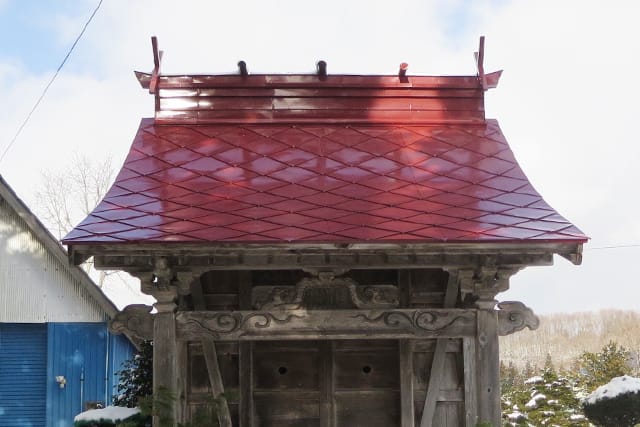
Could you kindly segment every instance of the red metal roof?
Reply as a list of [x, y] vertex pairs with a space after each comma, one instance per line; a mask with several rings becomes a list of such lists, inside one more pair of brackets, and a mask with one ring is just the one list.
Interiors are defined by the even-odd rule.
[[[336, 123], [327, 118], [339, 113], [329, 108], [323, 119], [317, 116], [319, 110], [309, 102], [311, 114], [302, 120], [264, 119], [254, 120], [242, 110], [227, 116], [226, 123], [211, 124], [210, 117], [197, 121], [197, 115], [177, 115], [143, 120], [124, 165], [107, 195], [95, 210], [63, 240], [67, 244], [187, 242], [230, 243], [341, 243], [374, 242], [380, 243], [557, 242], [584, 243], [587, 237], [546, 203], [530, 183], [518, 165], [496, 121], [481, 118], [459, 121], [406, 120]], [[258, 96], [240, 86], [242, 96]], [[203, 91], [212, 96], [211, 80]], [[379, 106], [385, 104], [386, 97], [376, 97]], [[194, 92], [193, 80], [188, 88], [175, 89]], [[160, 80], [159, 93], [166, 89]], [[275, 94], [264, 96], [273, 102]], [[358, 114], [366, 119], [366, 109]], [[442, 114], [456, 115], [445, 109]], [[353, 96], [347, 94], [347, 106]]]
[[317, 75], [248, 75], [245, 62], [239, 62], [240, 75], [207, 75], [161, 76], [159, 69], [162, 55], [152, 37], [155, 68], [151, 74], [136, 73], [141, 85], [155, 95], [155, 119], [143, 119], [124, 165], [111, 189], [94, 211], [62, 240], [67, 244], [136, 243], [397, 243], [548, 242], [581, 244], [588, 238], [547, 204], [534, 189], [518, 165], [496, 121], [484, 119], [484, 90], [496, 86], [501, 72], [485, 74], [483, 66], [483, 37], [477, 54], [478, 76], [408, 76], [405, 62], [396, 76], [327, 75], [325, 62], [320, 61]]

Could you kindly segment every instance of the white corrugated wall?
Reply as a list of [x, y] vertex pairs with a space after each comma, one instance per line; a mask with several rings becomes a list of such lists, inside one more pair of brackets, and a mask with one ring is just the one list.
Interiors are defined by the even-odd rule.
[[68, 265], [63, 264], [52, 254], [44, 246], [29, 229], [26, 224], [4, 200], [0, 198], [0, 322], [23, 323], [58, 322], [102, 322], [108, 317], [104, 311], [78, 280], [71, 275]]

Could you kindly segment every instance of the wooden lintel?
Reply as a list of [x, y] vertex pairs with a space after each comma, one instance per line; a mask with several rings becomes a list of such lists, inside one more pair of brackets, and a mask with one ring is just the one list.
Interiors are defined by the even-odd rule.
[[[286, 249], [246, 250], [201, 249], [190, 253], [180, 250], [168, 251], [166, 246], [139, 251], [132, 247], [103, 253], [99, 250], [92, 250], [96, 269], [118, 269], [131, 272], [148, 270], [155, 257], [165, 256], [171, 265], [178, 266], [183, 269], [220, 270], [249, 270], [298, 269], [302, 268], [324, 270], [338, 266], [347, 269], [396, 268], [471, 268], [487, 264], [487, 259], [491, 259], [491, 264], [503, 267], [519, 268], [535, 265], [553, 265], [553, 253], [565, 253], [574, 252], [575, 248], [568, 248], [552, 246], [543, 248], [530, 248], [519, 251], [500, 248], [493, 250], [478, 248], [469, 248], [469, 252], [460, 250], [399, 250], [395, 249], [357, 250], [304, 250]], [[81, 248], [75, 247], [79, 254], [83, 252]]]
[[218, 341], [302, 340], [342, 339], [358, 339], [449, 338], [471, 336], [476, 333], [476, 309], [395, 309], [363, 310], [307, 310], [301, 309], [281, 311], [230, 311], [210, 312], [198, 311], [178, 313], [176, 317], [176, 328], [178, 339], [189, 341], [213, 340]]

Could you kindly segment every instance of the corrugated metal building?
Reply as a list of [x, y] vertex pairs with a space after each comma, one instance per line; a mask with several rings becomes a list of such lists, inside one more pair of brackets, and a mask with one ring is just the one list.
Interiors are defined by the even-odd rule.
[[73, 416], [85, 409], [86, 405], [96, 402], [109, 404], [118, 380], [115, 375], [123, 361], [131, 357], [134, 348], [125, 336], [115, 336], [109, 333], [107, 322], [117, 312], [116, 308], [81, 269], [68, 264], [65, 250], [0, 177], [0, 426], [67, 427], [72, 425]]

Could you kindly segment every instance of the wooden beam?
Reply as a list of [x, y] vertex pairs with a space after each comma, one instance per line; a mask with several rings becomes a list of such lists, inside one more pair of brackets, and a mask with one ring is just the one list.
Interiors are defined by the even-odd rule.
[[320, 427], [335, 427], [336, 425], [334, 393], [335, 389], [334, 351], [334, 341], [322, 341], [319, 346], [319, 355], [320, 367], [319, 371], [320, 389]]
[[[399, 355], [401, 406], [401, 427], [414, 427], [415, 423], [414, 392], [413, 384], [414, 380], [413, 355], [413, 341], [404, 339], [406, 340], [399, 340]], [[399, 303], [401, 308], [409, 308], [411, 301], [412, 270], [405, 269], [398, 271]]]
[[[253, 416], [254, 410], [253, 403], [253, 344], [250, 342], [239, 342], [239, 384], [240, 392], [239, 421], [240, 427], [253, 427]], [[252, 305], [251, 297], [252, 279], [251, 271], [239, 271], [238, 287], [239, 310], [250, 310]]]
[[579, 252], [582, 244], [554, 243], [542, 243], [534, 245], [504, 244], [485, 244], [417, 245], [413, 248], [377, 245], [362, 247], [355, 245], [347, 249], [339, 249], [328, 245], [311, 248], [293, 244], [280, 247], [267, 246], [235, 247], [198, 246], [141, 244], [117, 245], [76, 245], [71, 247], [74, 256], [95, 255], [95, 264], [97, 269], [121, 269], [129, 272], [146, 271], [157, 256], [165, 256], [170, 260], [170, 264], [185, 269], [219, 270], [288, 269], [310, 268], [322, 271], [337, 266], [347, 269], [387, 268], [391, 269], [426, 268], [474, 268], [479, 265], [499, 265], [504, 268], [520, 268], [531, 265], [553, 265], [553, 253], [568, 255]]
[[[213, 340], [202, 339], [201, 343], [207, 369], [212, 390], [213, 398], [218, 409], [217, 414], [220, 427], [232, 427], [231, 418], [227, 401], [224, 395], [224, 386], [219, 365], [215, 343]], [[194, 307], [199, 310], [206, 310], [206, 306], [201, 283], [198, 277], [191, 285], [191, 289]]]
[[414, 379], [413, 352], [412, 340], [399, 340], [399, 353], [400, 375], [401, 401], [401, 427], [414, 427], [415, 423], [414, 392], [413, 383]]
[[[431, 427], [434, 419], [437, 397], [440, 391], [442, 375], [445, 363], [446, 351], [448, 340], [443, 338], [438, 338], [436, 343], [426, 396], [421, 420], [420, 427]], [[450, 272], [445, 295], [444, 306], [445, 309], [453, 308], [457, 300], [459, 285], [457, 272]]]
[[492, 425], [500, 425], [501, 419], [500, 396], [499, 359], [498, 318], [498, 311], [491, 309], [480, 309], [478, 313], [477, 325], [478, 331], [476, 339], [476, 359], [477, 385], [478, 395], [477, 399], [478, 405], [478, 422], [488, 422]]
[[211, 383], [213, 396], [216, 402], [216, 406], [218, 410], [218, 420], [221, 427], [232, 427], [230, 414], [226, 397], [224, 395], [224, 387], [219, 367], [215, 343], [212, 341], [203, 340], [202, 343], [203, 355], [204, 355], [210, 382]]
[[228, 341], [288, 340], [357, 339], [395, 339], [456, 338], [475, 335], [476, 329], [476, 309], [389, 309], [367, 310], [300, 310], [285, 311], [228, 311], [212, 312], [208, 311], [180, 312], [176, 317], [178, 339], [192, 341], [205, 340]]
[[477, 398], [476, 377], [477, 373], [476, 368], [475, 338], [469, 337], [463, 337], [464, 379], [465, 403], [465, 427], [475, 427], [477, 424]]

